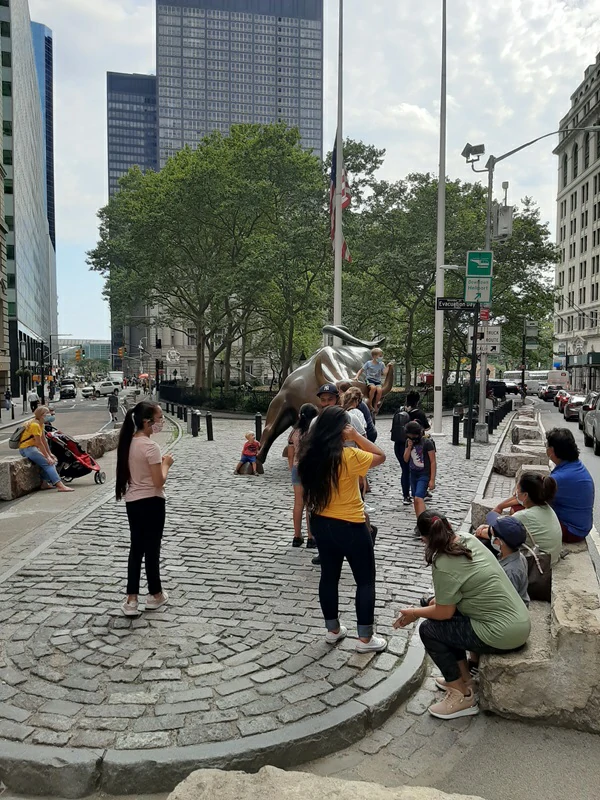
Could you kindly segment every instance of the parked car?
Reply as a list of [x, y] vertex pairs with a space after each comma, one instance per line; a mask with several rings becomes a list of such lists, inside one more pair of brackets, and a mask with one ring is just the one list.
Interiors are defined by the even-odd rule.
[[582, 395], [571, 395], [565, 403], [563, 409], [563, 413], [565, 421], [576, 419], [579, 420], [579, 410], [583, 405], [586, 398]]
[[596, 399], [594, 405], [586, 415], [584, 419], [583, 427], [584, 439], [584, 444], [589, 447], [593, 446], [595, 455], [600, 455], [600, 394]]
[[580, 407], [578, 417], [578, 425], [580, 430], [583, 430], [583, 424], [586, 416], [589, 411], [593, 408], [598, 397], [599, 396], [597, 392], [589, 392], [584, 401], [583, 405]]
[[60, 399], [75, 399], [77, 395], [76, 387], [74, 382], [65, 380], [61, 382], [60, 387]]
[[81, 394], [84, 399], [88, 399], [94, 397], [95, 391], [94, 386], [92, 385], [84, 385], [81, 390]]
[[544, 399], [544, 394], [547, 388], [547, 384], [540, 383], [537, 394], [538, 394], [538, 398], [543, 399]]
[[505, 382], [507, 394], [511, 394], [520, 395], [521, 391], [517, 383], [510, 381]]
[[103, 396], [107, 396], [114, 393], [119, 391], [119, 385], [112, 381], [108, 380], [95, 384], [94, 389], [94, 396], [97, 397]]
[[547, 385], [544, 391], [542, 398], [545, 401], [554, 401], [556, 396], [557, 392], [563, 388], [561, 385]]
[[558, 410], [561, 410], [559, 405], [562, 399], [562, 398], [567, 397], [569, 396], [569, 392], [562, 388], [556, 392], [554, 399], [554, 405], [560, 409]]
[[573, 395], [569, 392], [565, 392], [563, 395], [558, 398], [557, 406], [559, 410], [559, 413], [564, 413], [564, 409], [566, 404], [570, 399]]

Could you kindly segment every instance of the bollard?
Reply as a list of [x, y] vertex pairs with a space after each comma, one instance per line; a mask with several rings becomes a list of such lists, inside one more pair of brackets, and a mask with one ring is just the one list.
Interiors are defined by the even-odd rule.
[[14, 420], [15, 416], [15, 405], [13, 404], [11, 404], [11, 419]]
[[183, 419], [187, 424], [188, 416], [188, 410], [187, 406], [184, 406], [183, 409]]
[[181, 420], [183, 419], [183, 411], [181, 406], [179, 404], [177, 407], [177, 418]]
[[452, 444], [456, 446], [459, 445], [460, 433], [460, 423], [461, 419], [459, 415], [454, 414], [452, 420]]
[[500, 419], [499, 416], [499, 410], [500, 409], [496, 408], [493, 411], [493, 428], [494, 430], [498, 427]]
[[262, 434], [262, 416], [260, 412], [256, 412], [255, 417], [255, 432], [256, 440], [260, 442]]
[[191, 433], [193, 437], [198, 437], [199, 432], [200, 428], [200, 422], [201, 412], [198, 410], [192, 410], [191, 415]]
[[212, 415], [209, 410], [206, 414], [206, 419], [207, 441], [214, 441], [213, 428], [213, 424]]
[[492, 434], [494, 430], [493, 424], [494, 420], [494, 415], [493, 411], [489, 410], [486, 416], [486, 417], [488, 428], [488, 434]]

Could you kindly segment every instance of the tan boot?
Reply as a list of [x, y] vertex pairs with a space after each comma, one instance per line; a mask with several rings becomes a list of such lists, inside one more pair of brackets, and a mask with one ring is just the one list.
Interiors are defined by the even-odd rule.
[[479, 708], [473, 691], [469, 688], [468, 695], [463, 695], [460, 691], [449, 687], [443, 700], [430, 706], [429, 713], [433, 716], [440, 719], [453, 719], [465, 716], [475, 715], [479, 713]]

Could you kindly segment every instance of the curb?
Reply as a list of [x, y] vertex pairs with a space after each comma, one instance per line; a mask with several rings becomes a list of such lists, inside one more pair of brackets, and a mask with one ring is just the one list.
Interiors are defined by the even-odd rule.
[[360, 740], [370, 731], [379, 726], [420, 686], [425, 674], [426, 656], [419, 636], [415, 633], [411, 638], [403, 662], [393, 674], [360, 697], [318, 717], [294, 723], [276, 731], [223, 742], [192, 746], [142, 750], [95, 750], [38, 746], [0, 740], [0, 778], [11, 791], [74, 798], [84, 797], [98, 790], [111, 794], [139, 794], [171, 791], [194, 770], [210, 768], [258, 771], [262, 766], [269, 765], [287, 769], [340, 750]]

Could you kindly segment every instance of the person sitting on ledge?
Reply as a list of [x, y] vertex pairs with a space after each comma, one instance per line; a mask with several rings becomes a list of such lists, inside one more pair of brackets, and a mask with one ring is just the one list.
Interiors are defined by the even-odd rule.
[[[562, 532], [562, 541], [566, 543], [577, 543], [583, 541], [593, 527], [593, 511], [595, 492], [593, 480], [588, 470], [579, 459], [579, 450], [571, 431], [563, 428], [554, 428], [546, 433], [546, 447], [548, 458], [556, 465], [552, 472], [552, 477], [556, 483], [556, 493], [553, 499], [548, 501], [559, 520]], [[516, 494], [497, 505], [493, 512], [501, 513], [506, 508], [511, 508], [511, 513], [524, 508]]]

